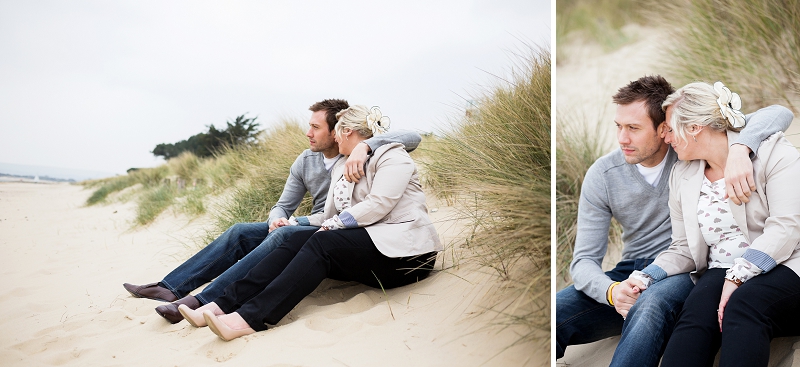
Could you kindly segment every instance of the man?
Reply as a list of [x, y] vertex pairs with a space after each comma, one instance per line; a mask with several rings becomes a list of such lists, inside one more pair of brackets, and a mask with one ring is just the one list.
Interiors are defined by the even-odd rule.
[[[292, 234], [298, 231], [312, 229], [317, 227], [287, 225], [291, 216], [300, 204], [307, 191], [313, 198], [312, 213], [322, 212], [330, 184], [330, 170], [341, 156], [334, 138], [333, 128], [336, 123], [336, 113], [349, 107], [345, 100], [329, 99], [316, 103], [309, 108], [312, 112], [307, 135], [311, 147], [299, 155], [290, 168], [290, 173], [280, 198], [272, 208], [267, 223], [237, 223], [203, 249], [175, 269], [159, 282], [143, 285], [122, 284], [133, 297], [143, 297], [172, 303], [156, 307], [156, 312], [174, 324], [184, 319], [177, 308], [182, 303], [193, 309], [211, 302], [222, 294], [228, 285], [244, 277], [250, 270]], [[381, 135], [367, 140], [355, 148], [346, 163], [345, 175], [348, 180], [356, 182], [364, 175], [363, 168], [368, 154], [384, 144], [395, 142], [403, 143], [408, 151], [414, 150], [422, 139], [418, 133], [401, 131]], [[193, 296], [188, 293], [215, 278], [213, 282], [201, 292]]]
[[[615, 118], [620, 149], [598, 159], [587, 171], [582, 187], [578, 216], [578, 227], [570, 271], [574, 284], [557, 293], [557, 323], [556, 344], [557, 358], [563, 357], [565, 348], [569, 345], [586, 343], [621, 334], [621, 338], [611, 362], [612, 366], [657, 366], [684, 300], [694, 285], [687, 274], [676, 275], [660, 281], [641, 293], [634, 283], [626, 281], [631, 272], [642, 269], [670, 245], [671, 227], [668, 203], [669, 193], [668, 180], [672, 166], [677, 160], [677, 155], [663, 139], [665, 135], [665, 115], [660, 104], [675, 90], [662, 76], [646, 76], [630, 83], [612, 97], [617, 107]], [[756, 151], [761, 141], [773, 133], [787, 128], [794, 117], [789, 110], [780, 106], [770, 106], [747, 116], [747, 128], [743, 130], [738, 141], [731, 145], [725, 173], [728, 196], [737, 205], [747, 201], [753, 187], [751, 153]], [[603, 272], [601, 266], [607, 247], [609, 226], [613, 217], [623, 228], [622, 260], [611, 271]]]

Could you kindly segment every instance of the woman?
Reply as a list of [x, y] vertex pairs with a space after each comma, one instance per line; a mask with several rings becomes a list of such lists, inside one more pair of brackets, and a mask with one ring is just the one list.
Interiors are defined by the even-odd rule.
[[670, 205], [673, 234], [671, 246], [642, 271], [631, 274], [631, 278], [643, 281], [642, 288], [671, 275], [689, 272], [696, 284], [686, 300], [662, 360], [662, 366], [711, 366], [721, 346], [720, 366], [767, 366], [771, 337], [793, 334], [799, 325], [795, 317], [800, 301], [800, 251], [800, 190], [795, 189], [800, 177], [800, 154], [780, 133], [774, 134], [761, 144], [753, 160], [755, 190], [746, 205], [730, 205], [725, 196], [724, 170], [729, 146], [744, 125], [740, 98], [718, 81], [714, 86], [704, 83], [691, 83], [669, 96], [662, 106], [666, 112], [667, 131], [665, 141], [672, 145], [681, 161], [674, 166], [670, 179]]
[[[266, 324], [275, 324], [326, 278], [361, 282], [372, 287], [393, 288], [409, 284], [426, 277], [433, 268], [436, 252], [442, 250], [438, 235], [427, 214], [427, 208], [415, 165], [400, 143], [392, 143], [378, 148], [369, 159], [365, 170], [366, 176], [356, 183], [347, 182], [343, 176], [344, 165], [338, 162], [332, 169], [332, 179], [324, 212], [296, 219], [295, 224], [319, 226], [320, 230], [302, 231], [295, 234], [252, 269], [245, 278], [228, 286], [222, 296], [194, 311], [183, 305], [178, 309], [193, 326], [208, 326], [222, 339], [227, 340], [267, 329]], [[377, 107], [352, 106], [336, 114], [335, 138], [341, 154], [348, 155], [357, 144], [388, 129], [389, 121]]]

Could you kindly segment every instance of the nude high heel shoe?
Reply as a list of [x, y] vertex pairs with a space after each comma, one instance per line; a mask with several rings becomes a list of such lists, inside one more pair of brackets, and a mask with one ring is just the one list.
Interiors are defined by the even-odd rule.
[[249, 327], [241, 329], [232, 329], [210, 311], [207, 310], [202, 313], [206, 323], [213, 332], [222, 339], [226, 341], [229, 341], [242, 336], [255, 333], [255, 330]]
[[185, 305], [182, 304], [177, 307], [179, 311], [183, 316], [192, 326], [197, 327], [204, 327], [208, 325], [202, 313], [194, 310]]

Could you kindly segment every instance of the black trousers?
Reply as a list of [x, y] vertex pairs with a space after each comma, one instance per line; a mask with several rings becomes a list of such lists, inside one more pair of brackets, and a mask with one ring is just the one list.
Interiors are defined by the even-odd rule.
[[797, 311], [800, 307], [800, 277], [786, 266], [779, 265], [768, 272], [755, 277], [745, 283], [733, 293], [725, 308], [722, 329], [720, 333], [717, 312], [726, 269], [710, 269], [702, 275], [686, 300], [674, 331], [665, 351], [661, 366], [712, 366], [718, 350], [721, 351], [720, 366], [768, 366], [771, 339], [775, 337], [800, 335], [800, 318]]
[[266, 324], [275, 324], [293, 309], [303, 298], [309, 294], [326, 278], [348, 281], [355, 281], [374, 287], [392, 288], [410, 284], [428, 276], [434, 266], [435, 252], [410, 257], [392, 258], [385, 256], [377, 249], [364, 228], [328, 231], [301, 231], [294, 234], [259, 263], [242, 279], [229, 285], [222, 296], [214, 300], [225, 313], [238, 312], [255, 331], [267, 330]]

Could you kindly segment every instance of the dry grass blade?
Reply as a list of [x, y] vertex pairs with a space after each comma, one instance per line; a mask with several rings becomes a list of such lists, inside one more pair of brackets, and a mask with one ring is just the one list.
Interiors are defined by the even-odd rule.
[[503, 283], [494, 296], [496, 305], [490, 309], [502, 317], [497, 318], [499, 324], [527, 325], [530, 332], [521, 336], [519, 342], [534, 341], [535, 330], [549, 330], [550, 187], [550, 51], [530, 47], [528, 54], [512, 68], [510, 81], [496, 87], [485, 97], [477, 99], [477, 108], [455, 122], [436, 139], [425, 143], [423, 165], [426, 183], [441, 197], [456, 205], [462, 216], [470, 218], [474, 230], [466, 241], [479, 255], [472, 259], [494, 270]]
[[749, 0], [730, 2], [718, 0], [682, 0], [669, 4], [659, 19], [663, 19], [667, 28], [674, 30], [674, 38], [679, 39], [670, 62], [677, 74], [683, 76], [678, 85], [698, 80], [713, 82], [720, 79], [750, 102], [745, 108], [748, 112], [773, 103], [785, 103], [792, 107], [800, 91], [800, 0], [769, 1]]
[[[581, 189], [586, 171], [595, 161], [607, 152], [610, 145], [603, 137], [607, 136], [602, 130], [612, 127], [610, 122], [597, 121], [589, 122], [585, 116], [578, 116], [569, 111], [559, 111], [557, 115], [558, 126], [556, 140], [557, 153], [556, 192], [557, 243], [556, 260], [559, 288], [570, 283], [568, 271], [568, 266], [572, 259], [575, 238], [577, 231], [577, 223], [578, 207]], [[612, 225], [610, 232], [610, 245], [618, 243], [621, 232], [618, 225]], [[604, 116], [601, 111], [596, 116]]]

